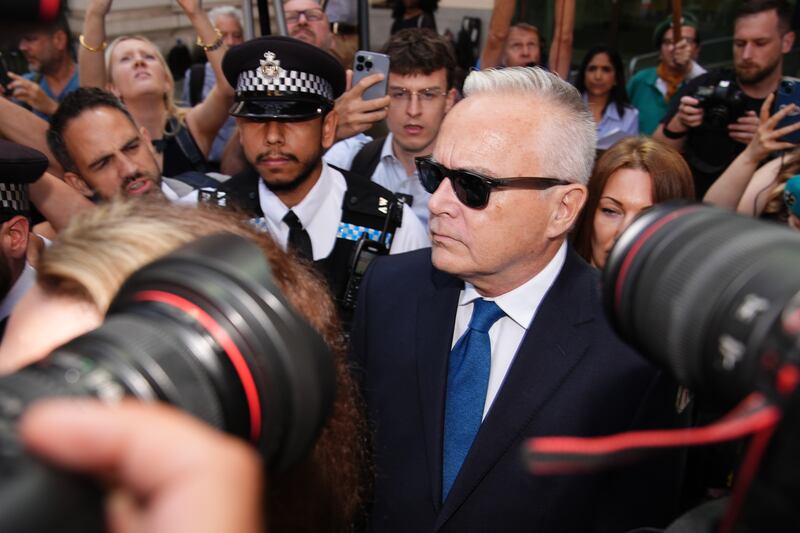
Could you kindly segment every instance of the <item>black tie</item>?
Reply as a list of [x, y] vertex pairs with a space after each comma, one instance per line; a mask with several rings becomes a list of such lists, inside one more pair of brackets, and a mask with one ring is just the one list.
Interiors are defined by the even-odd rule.
[[296, 214], [290, 209], [283, 218], [283, 222], [290, 228], [288, 240], [288, 248], [304, 258], [313, 261], [313, 257], [312, 246], [310, 238]]

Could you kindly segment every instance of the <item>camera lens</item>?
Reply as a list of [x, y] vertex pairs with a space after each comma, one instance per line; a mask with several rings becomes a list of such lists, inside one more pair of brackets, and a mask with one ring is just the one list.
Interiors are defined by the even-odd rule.
[[603, 276], [605, 305], [613, 323], [622, 336], [655, 362], [670, 369], [680, 381], [698, 390], [710, 392], [721, 404], [735, 402], [753, 390], [771, 388], [770, 374], [779, 368], [783, 360], [796, 356], [795, 338], [797, 333], [786, 325], [797, 315], [800, 301], [796, 296], [800, 290], [800, 234], [774, 224], [736, 215], [724, 210], [704, 206], [667, 203], [649, 210], [631, 224], [621, 235], [610, 253]]
[[355, 66], [357, 71], [362, 71], [364, 70], [364, 66], [362, 64], [359, 64]]
[[372, 69], [373, 63], [371, 61], [367, 61], [366, 63], [365, 61], [365, 65], [368, 70]]
[[364, 61], [364, 57], [359, 55], [359, 56], [356, 57], [357, 62], [362, 63]]

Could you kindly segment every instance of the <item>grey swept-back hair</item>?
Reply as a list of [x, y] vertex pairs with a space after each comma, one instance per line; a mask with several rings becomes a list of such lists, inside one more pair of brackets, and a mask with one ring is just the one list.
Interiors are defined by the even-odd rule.
[[546, 125], [546, 130], [534, 139], [538, 154], [542, 154], [542, 162], [548, 176], [583, 184], [587, 183], [593, 167], [596, 153], [596, 127], [593, 119], [579, 93], [573, 86], [551, 73], [537, 67], [516, 67], [474, 71], [466, 78], [463, 89], [466, 98], [479, 94], [507, 94], [534, 97], [553, 110]]
[[213, 8], [208, 13], [208, 17], [213, 25], [216, 25], [218, 19], [223, 16], [229, 16], [235, 18], [238, 22], [239, 26], [243, 29], [243, 14], [241, 9], [230, 5], [222, 5]]

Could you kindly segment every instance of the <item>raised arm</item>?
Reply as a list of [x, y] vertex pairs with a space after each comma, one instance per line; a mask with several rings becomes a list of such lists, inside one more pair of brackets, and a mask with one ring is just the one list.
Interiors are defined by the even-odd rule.
[[504, 45], [509, 33], [509, 30], [515, 7], [515, 0], [495, 0], [494, 5], [489, 24], [489, 30], [486, 43], [480, 57], [480, 65], [481, 69], [491, 68], [499, 65], [501, 61]]
[[[770, 153], [781, 150], [788, 150], [796, 146], [791, 143], [780, 141], [781, 136], [800, 130], [800, 123], [775, 130], [777, 124], [787, 115], [796, 111], [795, 106], [787, 106], [770, 117], [769, 113], [775, 96], [770, 94], [762, 105], [760, 112], [760, 124], [756, 134], [746, 148], [729, 166], [725, 171], [712, 185], [704, 197], [705, 202], [722, 207], [736, 209], [743, 201], [746, 214], [753, 214], [753, 201], [757, 191], [748, 188], [751, 181], [766, 182], [754, 185], [759, 190], [773, 181], [777, 171], [769, 170], [771, 165], [759, 174], [759, 180], [754, 180], [759, 165]], [[744, 195], [747, 190], [751, 190], [746, 200]]]
[[573, 39], [575, 19], [575, 0], [556, 0], [555, 10], [554, 33], [549, 55], [549, 68], [563, 79], [568, 79], [570, 68], [573, 49]]
[[105, 19], [111, 7], [111, 0], [90, 0], [86, 8], [83, 30], [80, 43], [78, 57], [79, 75], [81, 86], [102, 88], [106, 87], [105, 55], [106, 39]]
[[25, 145], [40, 151], [48, 157], [49, 163], [48, 171], [58, 176], [63, 175], [63, 170], [61, 166], [56, 160], [49, 148], [46, 139], [46, 132], [48, 128], [48, 123], [28, 110], [16, 104], [5, 98], [0, 97], [0, 137], [19, 144]]
[[73, 188], [60, 179], [46, 171], [45, 174], [29, 186], [29, 197], [31, 201], [50, 224], [57, 233], [67, 225], [74, 215], [83, 210], [94, 207], [92, 202]]
[[221, 64], [228, 47], [222, 42], [221, 34], [214, 27], [203, 9], [199, 0], [177, 0], [191, 22], [200, 40], [204, 45], [207, 58], [213, 69], [216, 80], [216, 84], [207, 97], [188, 112], [185, 118], [187, 126], [204, 154], [207, 155], [218, 132], [227, 119], [230, 107], [233, 103], [234, 92], [223, 75]]

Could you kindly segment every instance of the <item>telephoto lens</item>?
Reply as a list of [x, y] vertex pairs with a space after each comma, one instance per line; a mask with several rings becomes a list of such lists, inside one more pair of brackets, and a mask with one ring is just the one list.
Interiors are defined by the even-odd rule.
[[223, 234], [200, 239], [134, 273], [119, 291], [102, 326], [51, 352], [47, 359], [0, 380], [0, 518], [3, 531], [96, 531], [101, 522], [100, 495], [88, 482], [44, 466], [25, 454], [15, 436], [15, 423], [27, 405], [39, 399], [56, 396], [93, 396], [111, 403], [129, 395], [147, 401], [163, 401], [184, 410], [219, 429], [247, 439], [260, 450], [270, 472], [283, 471], [308, 455], [331, 409], [335, 394], [335, 375], [332, 357], [323, 340], [286, 302], [273, 282], [266, 258], [257, 246], [238, 236]]
[[761, 221], [709, 206], [666, 203], [646, 211], [622, 233], [610, 253], [603, 275], [604, 305], [618, 333], [643, 354], [661, 366], [670, 369], [677, 379], [691, 388], [705, 392], [721, 407], [728, 407], [753, 391], [760, 391], [778, 402], [796, 383], [798, 355], [797, 344], [800, 325], [800, 233], [770, 222]]

